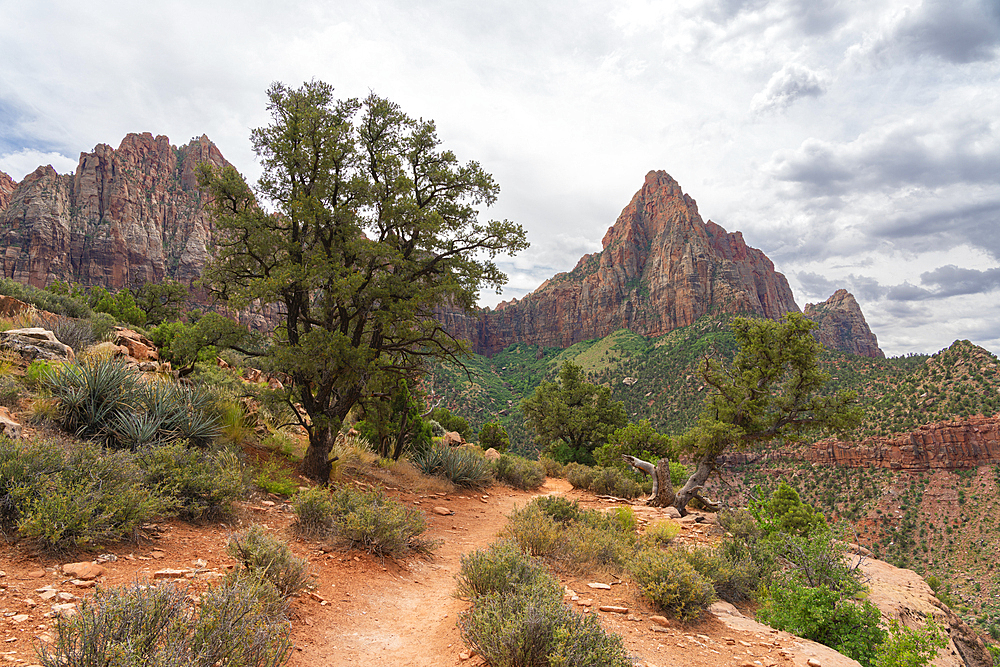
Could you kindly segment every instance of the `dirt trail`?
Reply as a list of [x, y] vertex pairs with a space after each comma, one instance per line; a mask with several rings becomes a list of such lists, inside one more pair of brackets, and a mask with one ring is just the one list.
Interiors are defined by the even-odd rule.
[[[441, 541], [430, 559], [413, 559], [403, 567], [369, 558], [365, 564], [350, 557], [350, 576], [338, 576], [338, 567], [321, 572], [318, 593], [328, 599], [328, 604], [320, 607], [310, 606], [314, 630], [306, 634], [291, 662], [292, 667], [311, 667], [321, 664], [359, 664], [399, 667], [428, 667], [462, 663], [461, 654], [465, 651], [456, 622], [466, 603], [453, 597], [455, 578], [461, 563], [461, 556], [491, 543], [506, 523], [506, 516], [517, 506], [523, 506], [534, 496], [568, 491], [571, 487], [566, 480], [551, 480], [537, 492], [527, 493], [496, 487], [485, 493], [460, 492], [437, 499], [403, 496], [403, 501], [428, 510], [429, 538]], [[435, 505], [454, 510], [455, 515], [441, 516], [431, 513]], [[329, 559], [340, 565], [343, 561]]]

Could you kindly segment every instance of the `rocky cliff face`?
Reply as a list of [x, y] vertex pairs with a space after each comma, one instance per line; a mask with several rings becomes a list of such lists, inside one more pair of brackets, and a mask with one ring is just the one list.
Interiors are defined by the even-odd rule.
[[582, 341], [607, 335], [623, 327], [647, 336], [658, 336], [691, 323], [707, 313], [752, 313], [773, 319], [798, 309], [784, 275], [776, 272], [771, 261], [759, 250], [747, 246], [739, 232], [730, 233], [711, 221], [703, 222], [694, 200], [664, 171], [653, 171], [603, 239], [603, 252], [584, 256], [570, 273], [559, 274], [519, 301], [506, 302], [474, 319], [443, 311], [439, 316], [448, 329], [471, 341], [476, 352], [491, 355], [516, 342], [563, 347]]
[[59, 175], [50, 167], [40, 167], [12, 190], [7, 206], [0, 206], [0, 269], [2, 276], [40, 287], [57, 280], [104, 286], [112, 290], [171, 278], [189, 285], [200, 275], [207, 257], [206, 246], [213, 234], [210, 221], [204, 210], [204, 200], [197, 188], [195, 169], [199, 163], [227, 164], [218, 149], [205, 135], [179, 148], [171, 146], [167, 137], [147, 133], [126, 135], [117, 150], [101, 143], [90, 153], [82, 153], [75, 174]]
[[1, 171], [0, 172], [0, 212], [7, 208], [17, 184], [9, 175]]
[[807, 304], [804, 310], [805, 315], [819, 324], [819, 328], [815, 332], [816, 338], [828, 348], [872, 358], [885, 358], [884, 354], [878, 346], [876, 337], [871, 331], [854, 296], [843, 289], [839, 289], [825, 302], [818, 304]]

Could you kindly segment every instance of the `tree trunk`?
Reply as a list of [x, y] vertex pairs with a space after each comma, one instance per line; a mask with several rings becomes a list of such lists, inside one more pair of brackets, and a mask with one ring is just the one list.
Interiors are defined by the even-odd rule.
[[337, 430], [329, 427], [322, 427], [314, 425], [310, 431], [309, 445], [302, 463], [302, 471], [305, 476], [314, 481], [326, 485], [329, 481], [332, 465], [329, 457], [335, 442]]
[[683, 517], [687, 514], [686, 506], [692, 499], [697, 498], [712, 509], [718, 509], [715, 505], [701, 496], [700, 492], [711, 473], [715, 468], [715, 456], [705, 455], [698, 461], [696, 470], [688, 479], [684, 486], [677, 493], [673, 505]]

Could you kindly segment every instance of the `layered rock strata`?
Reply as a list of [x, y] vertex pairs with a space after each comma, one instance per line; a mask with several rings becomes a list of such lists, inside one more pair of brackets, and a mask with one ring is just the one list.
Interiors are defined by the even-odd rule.
[[695, 203], [665, 171], [650, 171], [643, 185], [604, 237], [602, 252], [584, 256], [571, 272], [556, 275], [523, 299], [511, 301], [471, 318], [455, 312], [440, 312], [440, 319], [451, 332], [470, 341], [475, 352], [491, 355], [516, 342], [563, 348], [580, 341], [601, 337], [623, 328], [651, 337], [688, 325], [707, 313], [746, 313], [772, 318], [799, 311], [785, 277], [774, 270], [773, 263], [759, 250], [747, 246], [740, 232], [730, 233], [712, 221], [703, 222]]
[[0, 212], [7, 208], [17, 184], [9, 175], [1, 171], [0, 172]]
[[828, 348], [872, 358], [885, 358], [884, 354], [878, 346], [877, 339], [870, 329], [854, 296], [843, 289], [839, 289], [825, 302], [818, 304], [806, 304], [804, 314], [819, 325], [813, 335]]
[[196, 166], [203, 161], [219, 166], [227, 163], [217, 148], [205, 135], [179, 148], [171, 146], [167, 137], [145, 133], [127, 135], [117, 149], [101, 143], [90, 153], [82, 153], [75, 174], [59, 175], [49, 166], [39, 167], [13, 189], [5, 206], [0, 206], [0, 270], [3, 276], [42, 288], [56, 280], [98, 285], [114, 290], [172, 278], [189, 285], [200, 276], [207, 258], [206, 247], [212, 236], [212, 225], [204, 208], [205, 200], [197, 187]]

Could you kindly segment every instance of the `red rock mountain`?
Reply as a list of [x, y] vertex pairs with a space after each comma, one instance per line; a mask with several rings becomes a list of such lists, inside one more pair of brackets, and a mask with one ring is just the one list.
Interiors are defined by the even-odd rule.
[[[115, 289], [171, 278], [189, 285], [200, 276], [207, 257], [206, 247], [212, 236], [212, 228], [197, 186], [195, 168], [200, 162], [227, 163], [217, 148], [205, 135], [179, 148], [171, 146], [167, 137], [147, 133], [126, 135], [118, 149], [100, 143], [91, 153], [82, 153], [75, 174], [59, 175], [49, 166], [37, 168], [6, 195], [0, 194], [0, 270], [3, 276], [40, 287], [59, 279]], [[6, 179], [0, 178], [0, 193], [7, 193]]]
[[9, 175], [1, 171], [0, 172], [0, 212], [7, 207], [17, 184]]
[[825, 302], [818, 304], [807, 304], [804, 310], [805, 315], [820, 325], [815, 332], [816, 338], [827, 347], [862, 356], [874, 358], [885, 358], [884, 354], [878, 346], [877, 339], [870, 329], [854, 296], [843, 289], [839, 289]]
[[[475, 351], [489, 356], [516, 342], [563, 347], [625, 328], [647, 336], [658, 336], [691, 323], [707, 313], [751, 313], [770, 318], [799, 311], [785, 277], [774, 270], [773, 264], [761, 251], [746, 245], [740, 232], [730, 233], [712, 221], [703, 222], [695, 203], [666, 172], [653, 170], [603, 240], [603, 252], [584, 256], [571, 272], [559, 274], [519, 301], [505, 302], [473, 319], [453, 312], [439, 314], [450, 331], [471, 341]], [[828, 335], [824, 343], [845, 351], [878, 349], [854, 299], [850, 318], [839, 315], [847, 302], [834, 296], [822, 313], [830, 321], [860, 322], [871, 345]]]

